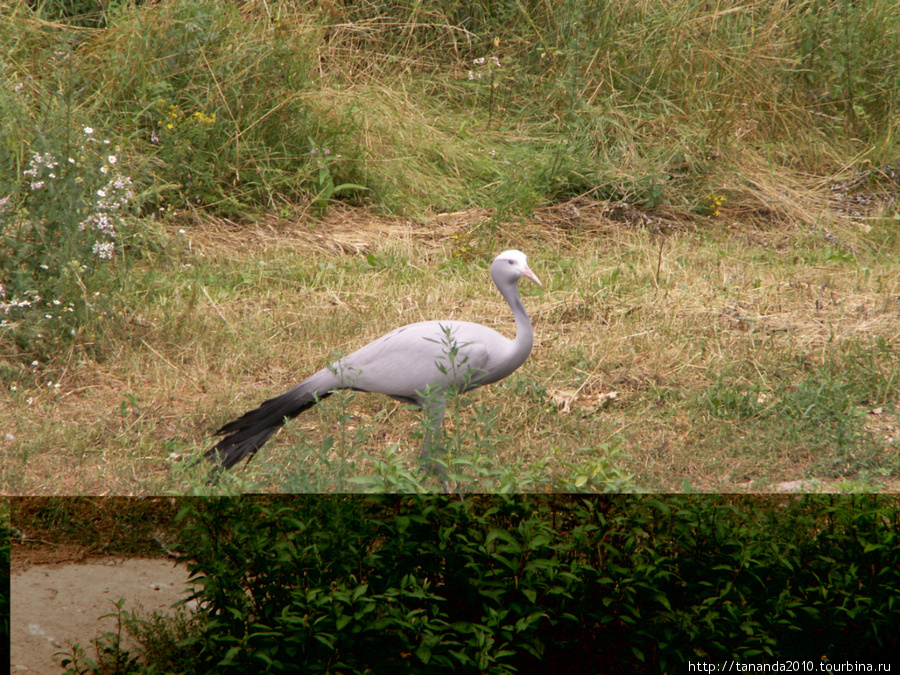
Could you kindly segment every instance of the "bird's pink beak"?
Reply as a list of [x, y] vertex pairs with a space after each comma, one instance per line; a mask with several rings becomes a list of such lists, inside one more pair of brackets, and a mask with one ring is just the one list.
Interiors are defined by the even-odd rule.
[[527, 264], [522, 267], [522, 275], [539, 286], [543, 287], [542, 284], [538, 278], [530, 269]]

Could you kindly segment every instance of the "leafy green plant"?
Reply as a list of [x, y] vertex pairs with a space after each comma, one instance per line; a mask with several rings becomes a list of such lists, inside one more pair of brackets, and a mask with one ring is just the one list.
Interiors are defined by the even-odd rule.
[[99, 675], [100, 669], [97, 662], [87, 656], [85, 649], [77, 644], [73, 644], [68, 651], [59, 652], [57, 655], [61, 657], [60, 664], [65, 670], [66, 675]]
[[[192, 573], [193, 598], [200, 608], [186, 634], [178, 618], [172, 630], [186, 636], [176, 645], [181, 661], [175, 672], [334, 672], [538, 672], [564, 664], [568, 673], [677, 672], [691, 663], [719, 664], [725, 659], [754, 664], [835, 657], [851, 660], [892, 662], [900, 651], [895, 628], [898, 602], [898, 505], [892, 498], [818, 496], [802, 498], [619, 496], [615, 497], [523, 496], [473, 496], [463, 499], [432, 495], [415, 497], [267, 497], [186, 501], [181, 512], [183, 561]], [[119, 660], [133, 673], [157, 672], [155, 664]], [[106, 652], [99, 662], [112, 664], [115, 654]]]
[[57, 654], [62, 656], [61, 663], [67, 674], [96, 673], [110, 673], [117, 675], [132, 672], [138, 669], [138, 659], [122, 646], [128, 626], [136, 621], [133, 615], [124, 608], [126, 601], [123, 597], [114, 602], [115, 610], [99, 618], [115, 618], [116, 622], [115, 629], [105, 633], [93, 641], [97, 651], [97, 662], [87, 658], [83, 649], [77, 644], [72, 645], [68, 651], [63, 651]]
[[326, 215], [329, 203], [335, 195], [345, 191], [363, 191], [369, 189], [364, 186], [353, 183], [343, 183], [335, 185], [331, 164], [332, 160], [331, 152], [328, 148], [320, 149], [315, 147], [312, 139], [310, 139], [311, 148], [310, 153], [317, 166], [317, 182], [314, 195], [312, 199], [313, 206], [321, 217]]

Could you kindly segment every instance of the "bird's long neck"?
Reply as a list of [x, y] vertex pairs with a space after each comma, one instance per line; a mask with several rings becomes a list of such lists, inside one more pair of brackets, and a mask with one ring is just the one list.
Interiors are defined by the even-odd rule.
[[530, 319], [520, 298], [516, 281], [497, 283], [498, 289], [512, 310], [516, 326], [516, 335], [508, 359], [513, 370], [519, 367], [527, 358], [531, 352], [533, 345], [534, 333]]

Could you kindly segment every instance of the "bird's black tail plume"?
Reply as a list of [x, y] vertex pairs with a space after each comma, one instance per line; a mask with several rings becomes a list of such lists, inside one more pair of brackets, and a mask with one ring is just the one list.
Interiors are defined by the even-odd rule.
[[226, 436], [204, 455], [220, 469], [229, 469], [245, 457], [251, 456], [265, 444], [267, 440], [283, 426], [286, 419], [295, 417], [332, 393], [330, 392], [321, 393], [304, 391], [298, 386], [283, 395], [264, 401], [259, 407], [224, 425], [215, 434]]

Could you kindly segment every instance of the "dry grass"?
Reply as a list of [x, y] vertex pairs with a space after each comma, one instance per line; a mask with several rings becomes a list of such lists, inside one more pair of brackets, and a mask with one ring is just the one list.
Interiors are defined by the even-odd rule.
[[[497, 225], [484, 210], [435, 215], [419, 220], [375, 216], [362, 210], [334, 210], [326, 220], [303, 226], [270, 218], [251, 230], [212, 220], [174, 221], [168, 225], [171, 262], [165, 269], [141, 269], [131, 313], [111, 323], [92, 345], [76, 344], [47, 368], [26, 373], [0, 395], [2, 490], [18, 494], [126, 494], [192, 490], [201, 479], [187, 474], [175, 458], [208, 448], [211, 431], [261, 400], [284, 390], [327, 362], [398, 325], [438, 316], [480, 321], [510, 335], [508, 309], [490, 284], [484, 265], [496, 251], [515, 246], [528, 252], [545, 290], [522, 289], [537, 332], [533, 357], [509, 381], [478, 391], [474, 398], [494, 424], [490, 447], [499, 465], [546, 463], [552, 474], [562, 475], [617, 446], [613, 462], [643, 490], [768, 491], [801, 478], [803, 489], [895, 488], [897, 342], [900, 335], [900, 268], [896, 266], [897, 243], [887, 235], [891, 220], [856, 220], [832, 211], [819, 231], [782, 216], [782, 227], [748, 225], [739, 209], [714, 219], [651, 216], [615, 205], [577, 201], [539, 212], [529, 221]], [[248, 472], [253, 489], [279, 489], [286, 476], [301, 474], [329, 433], [348, 475], [368, 474], [389, 449], [413, 472], [420, 426], [417, 416], [382, 396], [360, 395], [303, 415], [266, 446]], [[848, 403], [832, 422], [853, 435], [840, 457], [823, 465], [832, 452], [828, 434], [787, 410], [820, 377], [823, 388], [848, 379]], [[474, 410], [465, 407], [449, 429], [479, 430]]]

